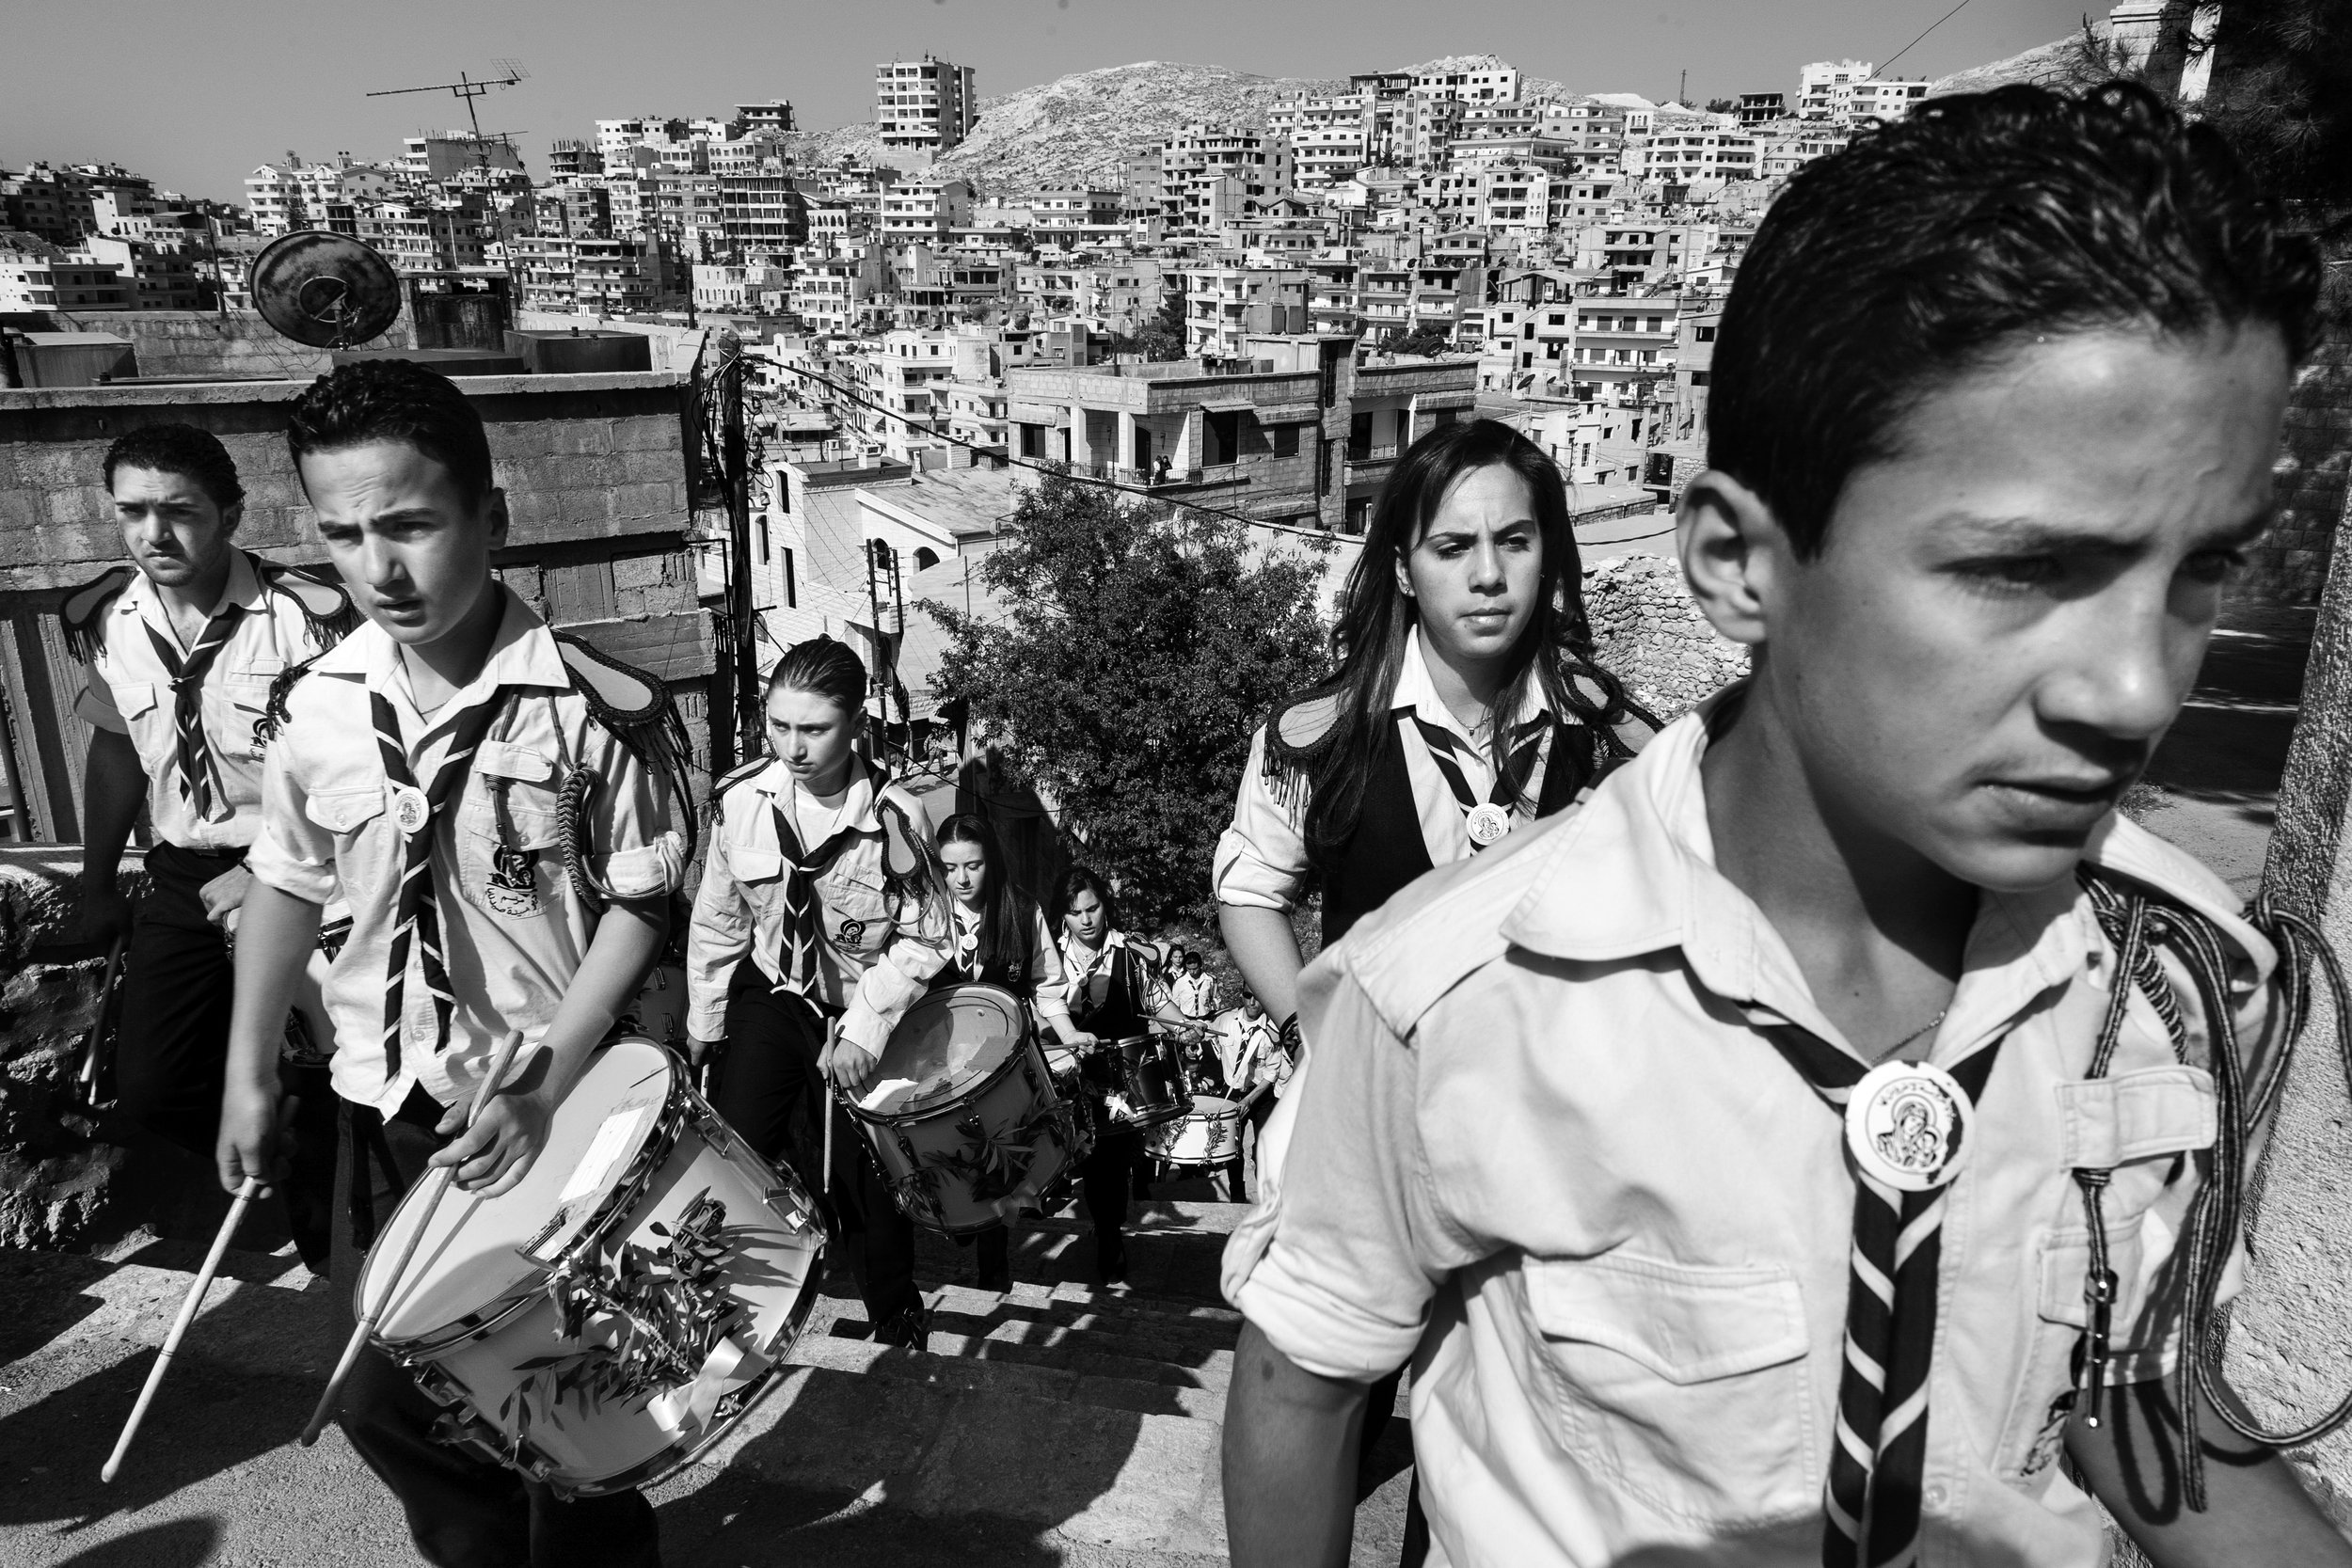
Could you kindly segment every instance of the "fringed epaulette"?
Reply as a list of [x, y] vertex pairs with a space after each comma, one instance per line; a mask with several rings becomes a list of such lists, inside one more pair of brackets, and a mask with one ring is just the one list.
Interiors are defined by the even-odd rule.
[[706, 807], [706, 815], [713, 827], [723, 820], [724, 797], [734, 786], [754, 777], [766, 768], [773, 759], [765, 755], [744, 761], [714, 782]]
[[308, 673], [319, 656], [314, 654], [311, 658], [288, 665], [272, 677], [262, 719], [256, 726], [257, 735], [264, 746], [276, 741], [289, 717], [288, 706], [293, 687]]
[[891, 779], [878, 768], [873, 774], [874, 808], [883, 832], [883, 867], [886, 892], [914, 900], [927, 907], [946, 908], [946, 885], [929, 835], [917, 825], [914, 816], [890, 792]]
[[1275, 706], [1266, 722], [1262, 764], [1265, 780], [1277, 798], [1287, 801], [1304, 793], [1309, 779], [1335, 730], [1342, 694], [1324, 688], [1311, 688], [1283, 700]]
[[363, 618], [339, 579], [329, 569], [279, 562], [253, 556], [254, 567], [268, 588], [293, 601], [301, 611], [306, 625], [324, 650], [358, 629]]
[[675, 815], [686, 836], [688, 858], [692, 854], [695, 825], [689, 784], [690, 739], [683, 721], [664, 684], [655, 675], [613, 658], [576, 637], [559, 631], [553, 635], [573, 689], [584, 699], [592, 717], [669, 787]]
[[66, 591], [57, 610], [67, 647], [76, 658], [87, 662], [95, 657], [103, 640], [100, 627], [104, 610], [136, 578], [136, 568], [128, 562], [113, 565], [87, 582]]

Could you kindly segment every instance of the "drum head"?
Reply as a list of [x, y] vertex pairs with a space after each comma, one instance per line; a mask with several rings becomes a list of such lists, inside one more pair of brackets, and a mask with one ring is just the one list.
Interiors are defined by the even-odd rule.
[[430, 1226], [396, 1286], [385, 1277], [405, 1251], [437, 1178], [416, 1182], [365, 1257], [355, 1294], [355, 1312], [362, 1314], [390, 1294], [375, 1332], [392, 1343], [422, 1338], [477, 1314], [529, 1285], [542, 1272], [526, 1254], [550, 1263], [590, 1218], [660, 1125], [672, 1090], [672, 1057], [644, 1038], [623, 1038], [598, 1051], [555, 1111], [547, 1146], [518, 1186], [497, 1198], [482, 1199], [453, 1187], [434, 1211]]
[[1237, 1102], [1226, 1098], [1197, 1094], [1192, 1097], [1192, 1116], [1208, 1118], [1237, 1114], [1239, 1109]]
[[995, 986], [974, 983], [942, 989], [916, 1002], [893, 1032], [861, 1106], [869, 1115], [894, 1118], [955, 1101], [992, 1076], [1020, 1046], [1026, 1029], [1022, 1006], [1012, 993]]

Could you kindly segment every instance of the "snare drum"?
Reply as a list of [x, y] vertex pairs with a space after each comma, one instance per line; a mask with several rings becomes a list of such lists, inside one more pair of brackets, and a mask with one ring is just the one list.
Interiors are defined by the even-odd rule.
[[1154, 1156], [1169, 1165], [1187, 1167], [1213, 1167], [1225, 1165], [1241, 1157], [1243, 1112], [1237, 1102], [1218, 1097], [1196, 1094], [1191, 1101], [1192, 1110], [1180, 1121], [1166, 1123], [1151, 1133], [1148, 1146]]
[[1118, 1127], [1147, 1128], [1183, 1119], [1187, 1108], [1181, 1069], [1163, 1042], [1152, 1036], [1138, 1036], [1105, 1042], [1102, 1049], [1084, 1059], [1082, 1072], [1104, 1097], [1107, 1119]]
[[405, 1280], [380, 1278], [405, 1251], [430, 1185], [417, 1182], [365, 1258], [355, 1298], [359, 1314], [390, 1291], [374, 1343], [410, 1370], [426, 1394], [452, 1410], [451, 1440], [547, 1483], [561, 1496], [600, 1495], [659, 1482], [721, 1436], [776, 1380], [815, 1299], [823, 1228], [794, 1177], [762, 1163], [716, 1116], [664, 1049], [642, 1037], [623, 1037], [601, 1049], [555, 1111], [547, 1147], [516, 1189], [487, 1200], [452, 1190], [437, 1208]]
[[913, 1006], [890, 1037], [873, 1078], [850, 1108], [870, 1146], [898, 1209], [912, 1220], [950, 1235], [977, 1233], [1012, 1217], [1089, 1151], [1071, 1106], [1061, 1099], [1015, 995], [996, 986], [972, 982], [936, 990]]

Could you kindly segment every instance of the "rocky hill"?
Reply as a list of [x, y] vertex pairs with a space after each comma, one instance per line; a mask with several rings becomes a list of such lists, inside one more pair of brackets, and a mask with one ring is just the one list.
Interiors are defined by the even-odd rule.
[[[981, 118], [967, 140], [941, 160], [941, 172], [971, 179], [983, 196], [1015, 196], [1051, 184], [1120, 185], [1124, 150], [1168, 136], [1187, 123], [1201, 122], [1248, 129], [1263, 128], [1268, 109], [1282, 96], [1344, 91], [1346, 79], [1274, 78], [1217, 66], [1147, 61], [1075, 73], [982, 102]], [[806, 162], [829, 162], [845, 154], [870, 155], [879, 149], [873, 125], [859, 123], [800, 136], [796, 151]], [[1569, 96], [1560, 84], [1529, 77], [1524, 95], [1542, 102]], [[1469, 55], [1433, 61], [1405, 69], [1471, 68], [1494, 61], [1491, 55]]]

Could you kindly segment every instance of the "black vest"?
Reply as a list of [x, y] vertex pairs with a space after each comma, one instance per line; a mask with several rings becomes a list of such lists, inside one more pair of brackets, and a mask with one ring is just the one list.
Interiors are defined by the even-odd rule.
[[1125, 1038], [1146, 1034], [1145, 990], [1133, 949], [1123, 946], [1112, 951], [1103, 1004], [1091, 1009], [1083, 995], [1071, 1003], [1072, 1022], [1077, 1028], [1105, 1039]]
[[[1327, 947], [1339, 941], [1353, 926], [1433, 866], [1424, 842], [1398, 727], [1393, 718], [1380, 730], [1355, 827], [1342, 847], [1323, 865], [1322, 942]], [[1598, 759], [1592, 731], [1580, 724], [1561, 723], [1554, 728], [1535, 816], [1548, 817], [1574, 801], [1579, 792], [1607, 769]]]
[[960, 950], [931, 981], [932, 989], [959, 983], [988, 983], [1011, 991], [1025, 1000], [1031, 999], [1036, 914], [1024, 898], [1015, 898], [1017, 932], [993, 954], [979, 954], [975, 972], [967, 972], [961, 963]]

